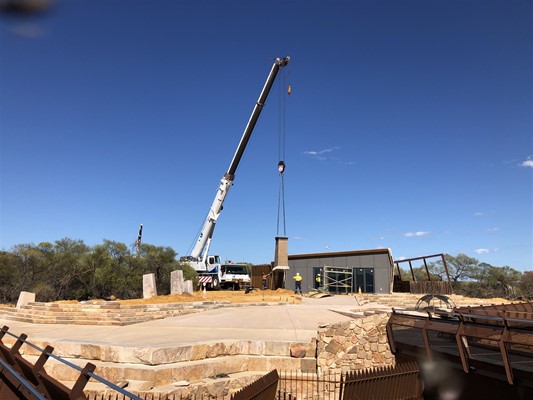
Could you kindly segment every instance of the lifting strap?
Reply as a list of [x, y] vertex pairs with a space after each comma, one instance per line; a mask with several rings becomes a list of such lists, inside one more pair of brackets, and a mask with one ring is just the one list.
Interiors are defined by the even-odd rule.
[[[279, 160], [278, 165], [279, 179], [278, 202], [277, 227], [276, 236], [280, 236], [280, 219], [282, 224], [282, 231], [284, 238], [286, 235], [285, 201], [284, 185], [285, 155], [285, 145], [286, 123], [285, 119], [286, 103], [286, 98], [291, 94], [292, 90], [290, 84], [287, 85], [285, 81], [285, 70], [283, 70], [280, 78], [281, 82], [279, 86], [279, 113], [278, 136], [278, 154]], [[287, 96], [285, 96], [285, 88], [287, 88]]]

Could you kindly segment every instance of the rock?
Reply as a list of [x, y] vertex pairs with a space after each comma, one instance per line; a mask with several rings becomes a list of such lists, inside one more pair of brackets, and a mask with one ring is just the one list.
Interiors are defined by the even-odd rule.
[[291, 344], [290, 349], [290, 356], [294, 358], [304, 358], [306, 355], [308, 346], [303, 344]]

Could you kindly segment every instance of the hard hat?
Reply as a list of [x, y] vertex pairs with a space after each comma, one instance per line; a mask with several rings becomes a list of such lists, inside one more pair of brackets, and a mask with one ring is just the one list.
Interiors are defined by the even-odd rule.
[[296, 273], [296, 275], [299, 275], [299, 273]]

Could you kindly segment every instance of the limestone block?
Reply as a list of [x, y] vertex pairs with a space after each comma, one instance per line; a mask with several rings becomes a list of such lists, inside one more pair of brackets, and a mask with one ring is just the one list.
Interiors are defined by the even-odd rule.
[[330, 353], [336, 354], [337, 353], [342, 349], [342, 347], [339, 343], [335, 341], [332, 341], [327, 345], [325, 350]]
[[264, 350], [262, 354], [264, 355], [273, 356], [285, 356], [289, 355], [289, 346], [287, 343], [283, 342], [267, 341], [269, 342], [265, 342], [265, 345]]
[[244, 354], [256, 355], [260, 355], [264, 354], [264, 350], [265, 342], [263, 341], [246, 341], [248, 342], [244, 342], [243, 351]]
[[128, 384], [126, 388], [128, 391], [132, 392], [147, 391], [153, 388], [153, 383], [148, 381], [130, 380], [127, 381]]
[[35, 302], [35, 293], [29, 292], [21, 291], [15, 308], [19, 309], [23, 306], [27, 305], [28, 303]]
[[339, 334], [336, 334], [333, 338], [335, 341], [341, 344], [344, 344], [346, 340], [347, 337], [346, 336], [345, 331], [341, 331], [343, 332], [339, 332]]
[[143, 298], [147, 299], [152, 297], [157, 296], [157, 290], [156, 285], [155, 274], [151, 273], [153, 274], [147, 274], [143, 275]]
[[294, 358], [303, 358], [306, 356], [307, 350], [307, 345], [297, 343], [295, 344], [291, 344], [290, 349], [290, 356]]
[[376, 353], [373, 355], [373, 359], [376, 364], [383, 364], [385, 363], [385, 359], [384, 354]]
[[348, 348], [347, 349], [347, 353], [350, 354], [357, 354], [359, 350], [359, 347], [356, 345]]
[[[152, 370], [148, 370], [144, 368], [138, 368], [131, 366], [133, 367], [124, 367], [123, 372], [123, 376], [116, 378], [118, 379], [113, 379], [105, 378], [111, 381], [124, 380], [137, 380], [142, 381], [142, 380], [150, 382], [155, 386], [156, 378], [156, 371]], [[119, 370], [116, 367], [115, 370]], [[100, 368], [97, 370], [100, 371]]]
[[183, 292], [184, 284], [183, 271], [181, 270], [176, 270], [171, 272], [171, 294], [176, 294], [181, 295]]
[[168, 368], [163, 368], [165, 369], [160, 369], [156, 371], [155, 377], [155, 381], [154, 386], [163, 386], [171, 384], [174, 381], [173, 376], [172, 369]]
[[168, 348], [135, 348], [129, 359], [125, 359], [127, 354], [123, 352], [122, 355], [118, 361], [123, 362], [129, 362], [140, 363], [148, 365], [160, 365], [185, 360], [190, 360], [192, 357], [192, 346], [188, 345], [183, 346]]
[[192, 347], [191, 360], [202, 360], [206, 358], [207, 357], [207, 353], [209, 349], [208, 345], [204, 344], [197, 344]]
[[186, 280], [188, 281], [184, 281], [183, 292], [184, 293], [192, 294], [194, 290], [193, 289], [193, 284], [192, 280]]
[[267, 371], [268, 369], [267, 362], [267, 358], [265, 357], [249, 357], [248, 360], [248, 370], [251, 371]]
[[219, 342], [209, 346], [206, 353], [206, 358], [214, 358], [226, 355], [226, 347], [224, 343]]

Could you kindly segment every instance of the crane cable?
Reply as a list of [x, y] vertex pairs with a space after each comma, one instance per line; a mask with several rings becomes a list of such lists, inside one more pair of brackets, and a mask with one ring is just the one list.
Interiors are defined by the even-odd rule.
[[287, 87], [287, 95], [290, 95], [292, 90], [290, 84], [286, 86], [285, 77], [285, 72], [283, 69], [281, 76], [281, 83], [279, 86], [279, 112], [278, 135], [278, 156], [279, 160], [278, 165], [278, 169], [280, 180], [279, 179], [278, 201], [277, 224], [277, 229], [276, 236], [280, 236], [280, 218], [282, 218], [283, 236], [286, 237], [286, 224], [285, 201], [284, 183], [285, 157], [285, 144], [286, 122], [285, 118], [286, 104], [285, 100], [286, 98], [284, 94], [285, 87]]

